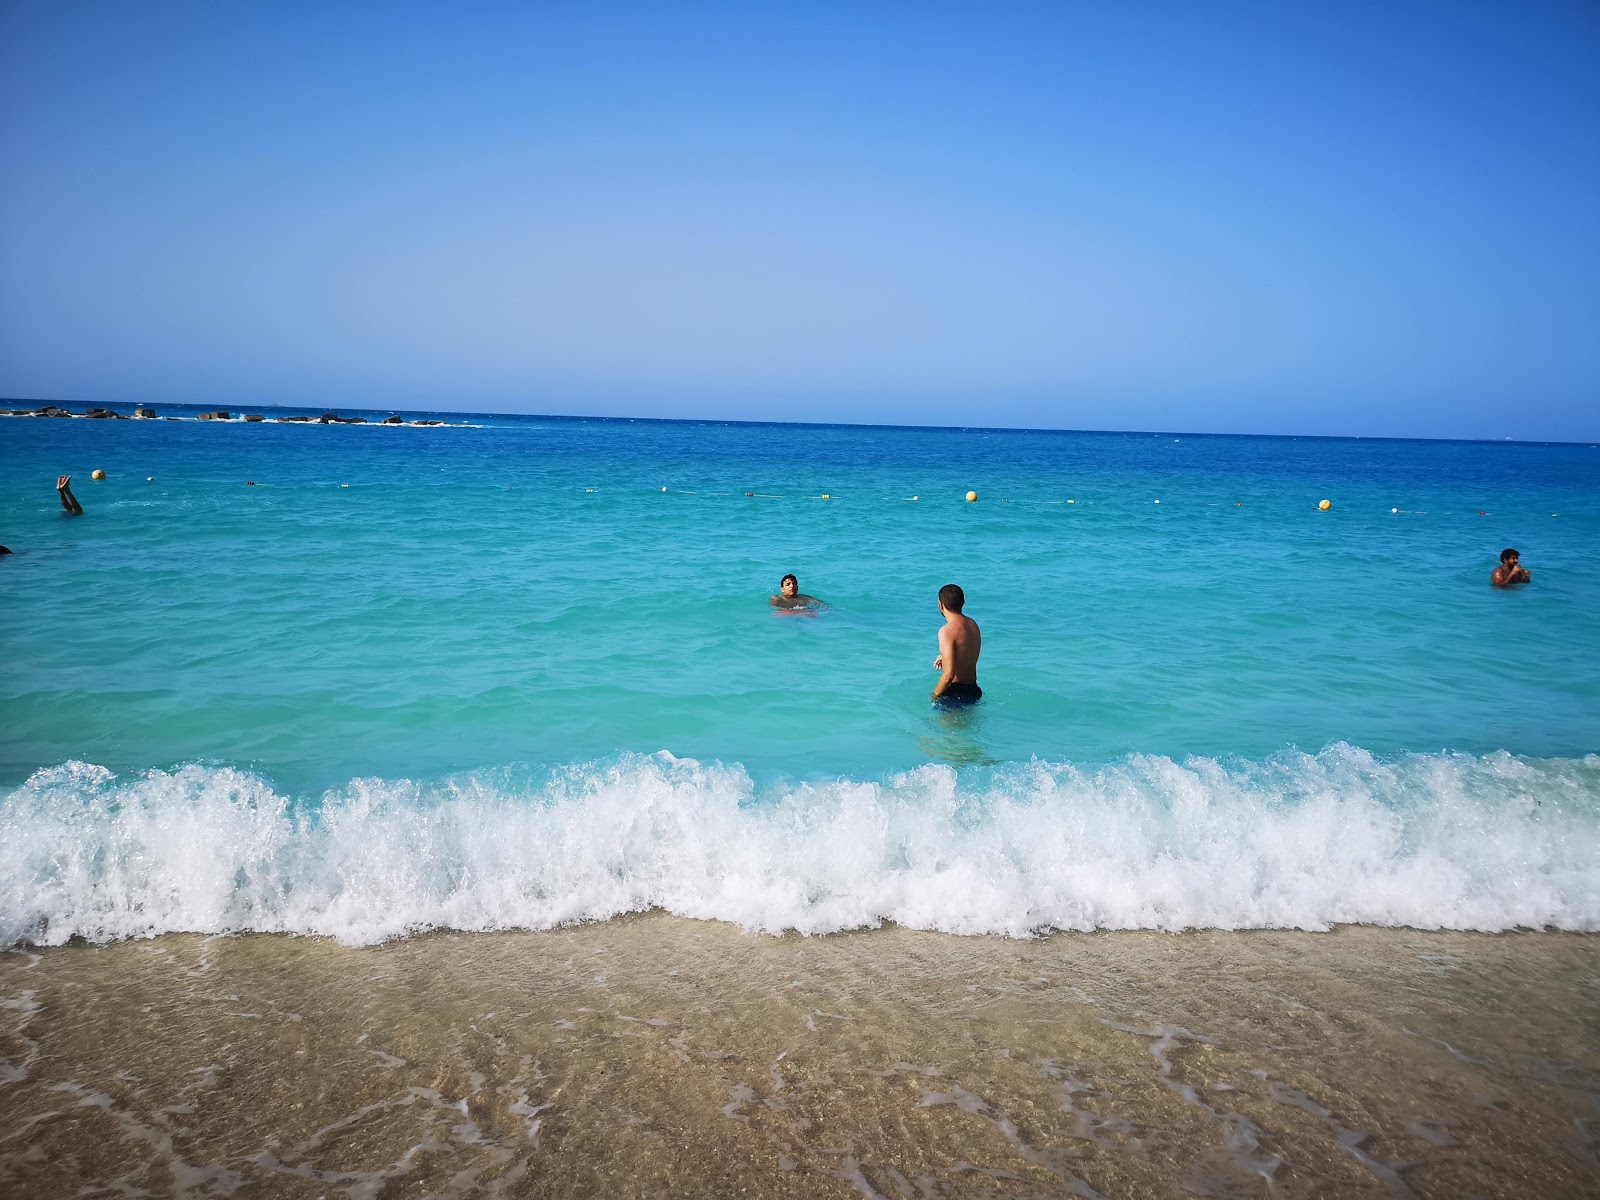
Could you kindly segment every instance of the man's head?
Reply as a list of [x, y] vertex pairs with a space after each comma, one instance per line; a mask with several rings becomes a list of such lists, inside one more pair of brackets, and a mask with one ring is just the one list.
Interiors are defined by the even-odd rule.
[[955, 584], [946, 584], [940, 590], [938, 594], [939, 603], [942, 609], [949, 612], [960, 614], [964, 607], [964, 593], [961, 587]]
[[798, 582], [796, 576], [792, 574], [787, 574], [780, 580], [780, 587], [781, 593], [785, 596], [794, 596], [798, 591]]
[[1500, 555], [1500, 561], [1502, 565], [1517, 565], [1519, 561], [1519, 553], [1516, 549], [1508, 548], [1502, 551]]

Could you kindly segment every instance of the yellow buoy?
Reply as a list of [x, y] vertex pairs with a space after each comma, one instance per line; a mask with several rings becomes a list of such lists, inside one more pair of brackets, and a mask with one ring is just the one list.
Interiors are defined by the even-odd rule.
[[351, 485], [344, 483], [339, 486], [342, 488], [347, 488]]
[[94, 469], [91, 474], [91, 478], [94, 480], [104, 480], [106, 477], [106, 472], [102, 469]]
[[831, 495], [827, 493], [823, 493], [820, 498], [825, 499], [831, 499]]
[[1331, 501], [1327, 499], [1322, 499], [1318, 505], [1319, 511], [1327, 511], [1331, 509]]
[[970, 490], [966, 493], [965, 499], [969, 502], [975, 502], [978, 498], [976, 491]]
[[1075, 499], [1070, 499], [1066, 502], [1069, 504], [1074, 504], [1076, 503]]

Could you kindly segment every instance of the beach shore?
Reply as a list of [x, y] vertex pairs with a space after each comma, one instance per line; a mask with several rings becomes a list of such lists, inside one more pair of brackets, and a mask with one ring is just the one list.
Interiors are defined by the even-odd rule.
[[1573, 1197], [1600, 1193], [1600, 938], [1568, 933], [1486, 935], [1349, 927], [1326, 933], [1065, 934], [1032, 941], [960, 937], [892, 928], [815, 938], [754, 936], [729, 926], [654, 913], [547, 932], [426, 936], [363, 949], [302, 936], [181, 936], [0, 954], [0, 1191], [15, 1195], [459, 1196], [1266, 1196]]

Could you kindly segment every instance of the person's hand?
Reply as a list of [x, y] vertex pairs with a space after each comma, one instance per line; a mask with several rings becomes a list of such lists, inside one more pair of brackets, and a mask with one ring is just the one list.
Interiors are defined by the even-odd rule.
[[60, 475], [58, 478], [57, 485], [58, 491], [64, 488], [70, 484], [70, 475]]
[[943, 658], [941, 654], [933, 661], [933, 668], [942, 671], [944, 668]]

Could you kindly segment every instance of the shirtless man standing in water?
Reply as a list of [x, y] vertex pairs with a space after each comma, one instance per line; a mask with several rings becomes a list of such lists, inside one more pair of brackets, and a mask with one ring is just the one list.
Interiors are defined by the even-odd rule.
[[939, 630], [939, 656], [933, 663], [934, 668], [941, 671], [941, 676], [932, 694], [933, 702], [942, 707], [953, 708], [971, 705], [981, 698], [983, 693], [977, 682], [977, 665], [981, 649], [981, 632], [976, 622], [963, 614], [964, 592], [957, 584], [946, 584], [938, 593], [939, 608], [947, 623]]

